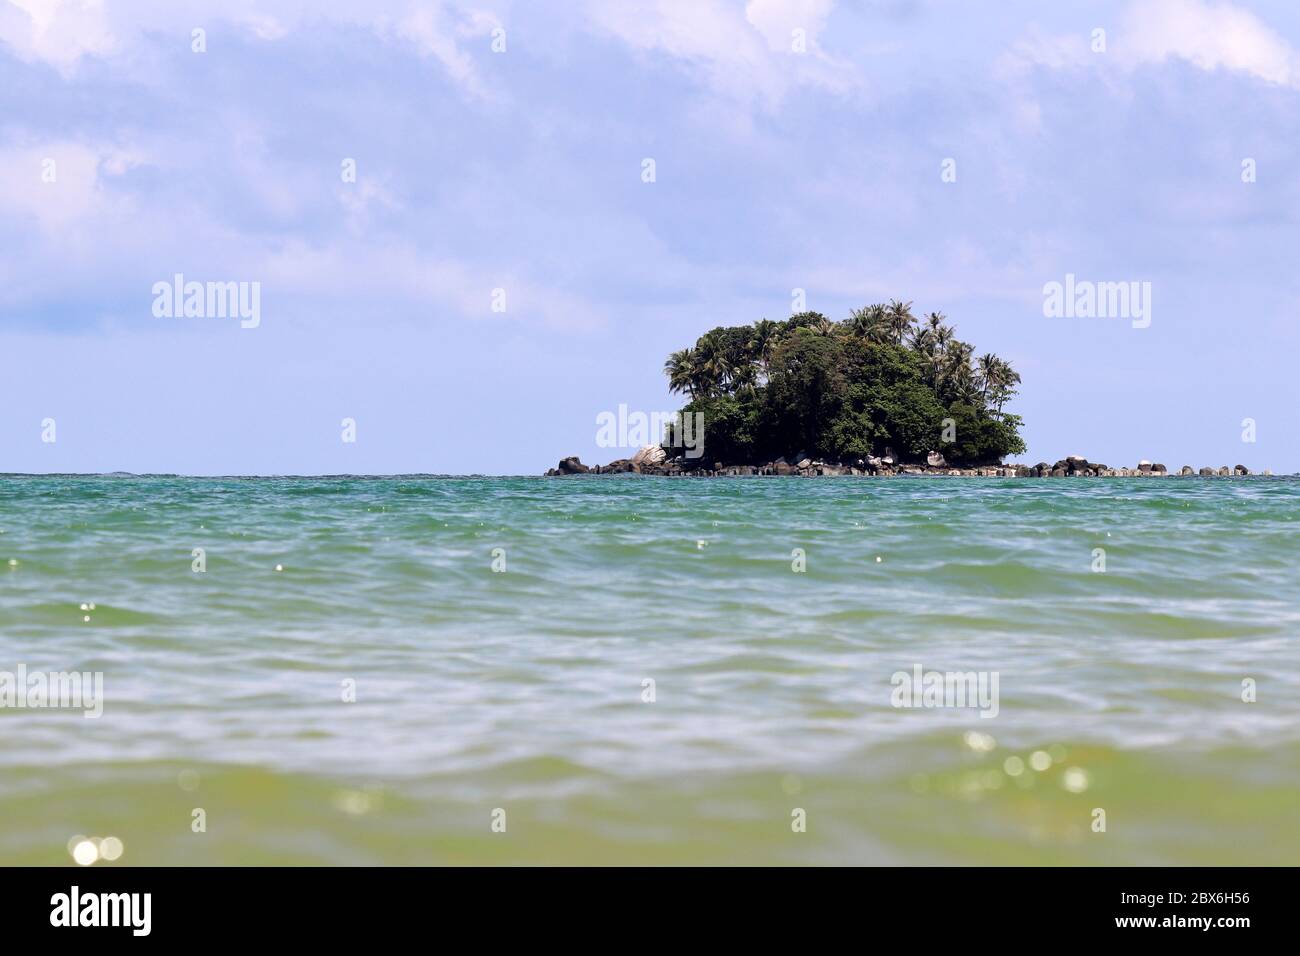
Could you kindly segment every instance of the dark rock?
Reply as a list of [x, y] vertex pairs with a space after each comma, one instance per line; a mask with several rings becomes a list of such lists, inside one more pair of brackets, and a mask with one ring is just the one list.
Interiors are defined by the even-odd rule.
[[1199, 471], [1199, 475], [1203, 477], [1207, 477], [1214, 476], [1215, 472], [1213, 468], [1207, 467], [1202, 467]]
[[582, 464], [578, 456], [570, 456], [563, 459], [559, 462], [557, 470], [559, 474], [564, 475], [589, 473], [590, 469], [586, 465]]
[[1183, 465], [1180, 471], [1180, 476], [1191, 476], [1195, 474], [1193, 468], [1189, 465]]
[[1249, 470], [1243, 465], [1239, 464], [1234, 467], [1234, 474], [1241, 476], [1245, 476], [1250, 474]]

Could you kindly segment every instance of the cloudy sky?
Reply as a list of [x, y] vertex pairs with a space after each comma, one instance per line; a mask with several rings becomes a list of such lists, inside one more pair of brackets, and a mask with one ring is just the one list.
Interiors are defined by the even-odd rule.
[[[603, 462], [623, 453], [596, 447], [596, 415], [608, 409], [673, 409], [661, 371], [664, 356], [713, 326], [788, 316], [794, 289], [829, 317], [894, 296], [947, 314], [962, 336], [1015, 362], [1030, 462], [1075, 453], [1116, 465], [1153, 461], [1299, 470], [1300, 251], [1300, 4], [1187, 0], [968, 3], [915, 0], [734, 0], [519, 2], [372, 0], [0, 0], [0, 471], [141, 471], [193, 473], [538, 473], [568, 453]], [[1044, 317], [1043, 286], [1070, 273], [1082, 280], [1151, 282], [1151, 320]], [[154, 285], [179, 273], [191, 281], [260, 283], [260, 321], [156, 315]], [[356, 420], [356, 442], [341, 441], [342, 419]], [[1242, 442], [1244, 418], [1255, 420], [1257, 442]]]

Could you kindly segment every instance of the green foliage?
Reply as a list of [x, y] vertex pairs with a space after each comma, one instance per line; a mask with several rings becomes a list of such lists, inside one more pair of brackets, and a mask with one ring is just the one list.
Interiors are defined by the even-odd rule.
[[[764, 319], [750, 326], [718, 327], [702, 335], [692, 347], [672, 353], [664, 366], [671, 390], [689, 396], [684, 412], [705, 414], [705, 460], [751, 464], [801, 452], [835, 461], [855, 460], [892, 449], [902, 462], [922, 462], [930, 450], [939, 450], [953, 465], [989, 464], [1025, 450], [1018, 416], [1001, 412], [1021, 379], [1008, 363], [989, 352], [974, 360], [974, 347], [957, 339], [941, 313], [932, 313], [919, 323], [907, 302], [896, 301], [855, 310], [843, 323], [814, 312], [800, 313], [783, 322]], [[955, 421], [956, 442], [941, 443], [945, 417]]]
[[1000, 459], [1004, 455], [1024, 453], [1025, 446], [1017, 431], [1021, 421], [1020, 416], [1010, 415], [989, 416], [981, 413], [979, 409], [963, 403], [954, 403], [949, 410], [949, 416], [955, 421], [956, 442], [941, 446], [942, 451], [949, 463], [960, 466], [973, 466]]
[[906, 382], [887, 386], [879, 390], [872, 403], [874, 417], [883, 424], [888, 444], [903, 461], [924, 461], [928, 452], [939, 447], [945, 411], [938, 401], [932, 389], [920, 382]]
[[702, 395], [689, 402], [681, 412], [685, 414], [703, 413], [704, 426], [702, 455], [699, 460], [704, 463], [719, 461], [730, 463], [755, 461], [762, 454], [758, 440], [760, 432], [760, 407], [757, 403], [729, 395]]

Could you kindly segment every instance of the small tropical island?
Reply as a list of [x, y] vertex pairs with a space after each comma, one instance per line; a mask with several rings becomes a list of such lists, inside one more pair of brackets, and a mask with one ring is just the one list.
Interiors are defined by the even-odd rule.
[[[911, 303], [896, 300], [853, 310], [846, 319], [836, 322], [817, 312], [800, 312], [783, 321], [763, 319], [749, 325], [713, 328], [689, 347], [671, 353], [663, 366], [671, 391], [688, 399], [658, 445], [644, 446], [632, 457], [590, 467], [569, 455], [546, 475], [592, 474], [717, 475], [864, 475], [931, 474], [962, 476], [1036, 477], [1168, 475], [1165, 465], [1144, 461], [1134, 468], [1111, 468], [1078, 456], [1032, 465], [1003, 465], [1003, 458], [1025, 453], [1021, 417], [1005, 410], [1022, 380], [1009, 362], [990, 352], [976, 356], [975, 346], [958, 338], [943, 313], [933, 312], [918, 320]], [[1244, 466], [1194, 469], [1184, 465], [1179, 474], [1211, 476], [1249, 473]]]

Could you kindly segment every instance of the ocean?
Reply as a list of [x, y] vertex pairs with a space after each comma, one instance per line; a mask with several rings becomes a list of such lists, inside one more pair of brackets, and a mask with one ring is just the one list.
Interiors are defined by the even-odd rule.
[[[0, 686], [9, 673], [10, 700], [0, 699], [0, 864], [74, 864], [74, 851], [98, 864], [1296, 864], [1300, 843], [1300, 479], [645, 478], [224, 478], [0, 477]], [[102, 675], [102, 715], [33, 693], [18, 673]]]

